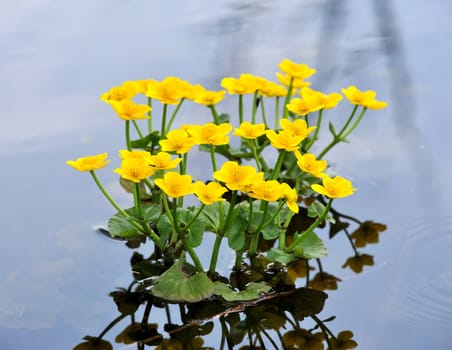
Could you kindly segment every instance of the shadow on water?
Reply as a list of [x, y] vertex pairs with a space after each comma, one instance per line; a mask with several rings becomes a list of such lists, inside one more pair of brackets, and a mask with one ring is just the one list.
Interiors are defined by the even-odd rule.
[[[341, 279], [327, 272], [319, 259], [297, 259], [286, 267], [276, 262], [269, 261], [263, 253], [267, 252], [276, 241], [260, 240], [258, 248], [259, 254], [252, 256], [237, 269], [231, 269], [229, 276], [210, 275], [211, 280], [226, 283], [231, 289], [226, 293], [205, 298], [194, 298], [193, 302], [166, 299], [159, 289], [159, 277], [171, 273], [172, 288], [176, 289], [190, 279], [195, 272], [194, 266], [184, 262], [181, 273], [174, 273], [174, 258], [178, 253], [170, 246], [163, 251], [155, 250], [148, 258], [135, 251], [130, 261], [134, 279], [128, 287], [115, 290], [110, 293], [119, 314], [98, 336], [85, 336], [84, 341], [76, 346], [75, 350], [114, 349], [106, 338], [112, 334], [116, 343], [125, 344], [120, 349], [144, 349], [148, 347], [160, 349], [294, 349], [302, 347], [323, 348], [323, 343], [331, 349], [351, 349], [357, 346], [350, 329], [334, 333], [328, 325], [336, 320], [333, 314], [321, 320], [319, 314], [323, 309], [328, 295], [326, 291], [337, 290]], [[345, 236], [350, 243], [352, 254], [341, 267], [359, 273], [374, 264], [374, 257], [364, 252], [362, 248], [379, 243], [381, 233], [386, 230], [386, 225], [367, 220], [363, 222], [352, 216], [341, 213], [333, 208], [331, 212], [335, 222], [325, 222], [321, 225], [323, 233], [331, 239], [341, 235]], [[288, 242], [296, 232], [308, 228], [314, 220], [308, 217], [307, 208], [302, 206], [300, 212], [293, 217], [288, 229]], [[121, 238], [129, 248], [136, 248], [147, 239], [139, 241], [132, 237], [126, 240]], [[98, 229], [99, 233], [113, 239], [105, 229]], [[195, 295], [197, 286], [192, 286]], [[181, 293], [187, 293], [185, 288]]]

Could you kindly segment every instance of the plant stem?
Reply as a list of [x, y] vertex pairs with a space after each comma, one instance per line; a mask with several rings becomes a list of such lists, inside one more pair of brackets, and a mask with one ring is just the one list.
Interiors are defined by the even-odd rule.
[[285, 97], [283, 109], [283, 118], [287, 118], [289, 111], [286, 106], [287, 106], [288, 102], [289, 104], [291, 93], [292, 95], [294, 77], [291, 77], [291, 78], [286, 96]]
[[101, 340], [104, 335], [118, 323], [123, 319], [129, 315], [125, 314], [121, 314], [111, 322], [110, 323], [99, 335], [97, 338], [97, 339]]
[[263, 122], [264, 122], [265, 128], [268, 128], [268, 123], [266, 118], [266, 114], [264, 104], [264, 96], [261, 96], [260, 99], [262, 118]]
[[125, 212], [119, 205], [110, 195], [106, 190], [99, 180], [95, 171], [90, 171], [90, 173], [93, 179], [100, 190], [106, 198], [113, 206], [116, 210], [126, 217], [130, 217], [130, 215]]
[[277, 96], [275, 102], [275, 123], [274, 128], [276, 129], [278, 128], [279, 114], [280, 96]]
[[217, 112], [214, 105], [209, 106], [210, 109], [216, 125], [220, 124], [220, 120]]
[[287, 249], [289, 251], [293, 251], [299, 243], [303, 238], [314, 230], [324, 219], [328, 213], [334, 199], [332, 198], [331, 197], [327, 205], [321, 214], [309, 228], [302, 232], [300, 236], [296, 239], [293, 242]]
[[166, 124], [167, 112], [168, 106], [167, 104], [163, 104], [162, 118], [161, 125], [161, 130], [160, 134], [161, 138], [165, 138], [166, 132]]
[[210, 145], [210, 153], [211, 159], [213, 170], [214, 172], [218, 170], [217, 169], [216, 159], [214, 145], [210, 144], [209, 147]]
[[130, 151], [132, 150], [130, 136], [130, 122], [131, 121], [127, 120], [125, 122], [125, 132], [126, 146], [128, 151]]
[[242, 123], [244, 118], [243, 117], [243, 95], [241, 94], [239, 94], [239, 121], [240, 125]]
[[279, 152], [278, 158], [276, 164], [270, 177], [271, 180], [277, 179], [280, 173], [281, 167], [283, 163], [286, 152], [286, 151], [282, 149]]
[[165, 134], [168, 133], [177, 114], [180, 109], [183, 102], [184, 102], [185, 98], [182, 98], [176, 107], [167, 125], [166, 127], [165, 125]]
[[257, 99], [258, 93], [257, 89], [254, 93], [253, 97], [252, 108], [252, 114], [251, 123], [254, 124], [255, 124], [255, 120], [257, 108]]
[[140, 128], [136, 120], [134, 120], [132, 121], [135, 128], [140, 138], [143, 138], [144, 137], [143, 133], [142, 133]]
[[305, 150], [306, 152], [311, 148], [313, 144], [317, 139], [320, 129], [322, 120], [323, 110], [322, 108], [320, 111], [319, 109], [317, 121], [316, 128], [312, 137], [309, 141], [307, 145], [305, 146]]
[[148, 97], [147, 100], [148, 105], [151, 109], [148, 113], [149, 118], [148, 121], [148, 132], [151, 133], [153, 129], [152, 122], [152, 98]]

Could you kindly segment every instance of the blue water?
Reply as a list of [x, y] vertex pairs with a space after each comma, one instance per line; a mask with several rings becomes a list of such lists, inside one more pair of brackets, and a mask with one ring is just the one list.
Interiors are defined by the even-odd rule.
[[[103, 198], [88, 175], [75, 172], [64, 164], [67, 159], [103, 152], [115, 155], [123, 135], [123, 125], [99, 99], [101, 93], [126, 80], [173, 75], [216, 89], [222, 77], [248, 72], [273, 78], [279, 61], [285, 57], [317, 67], [318, 73], [311, 79], [314, 88], [330, 92], [350, 84], [377, 90], [379, 98], [389, 102], [390, 109], [369, 113], [351, 138], [352, 145], [341, 144], [328, 155], [335, 171], [351, 179], [359, 191], [352, 197], [337, 202], [338, 209], [356, 217], [385, 223], [389, 229], [381, 235], [381, 244], [364, 249], [375, 256], [376, 264], [358, 276], [339, 267], [352, 253], [344, 236], [327, 243], [331, 254], [323, 261], [326, 270], [342, 279], [338, 290], [330, 293], [322, 317], [337, 316], [330, 326], [334, 331], [351, 329], [362, 349], [449, 349], [452, 320], [452, 270], [448, 259], [452, 245], [452, 185], [448, 175], [452, 174], [450, 101], [451, 23], [451, 5], [444, 1], [307, 1], [274, 2], [270, 1], [217, 1], [165, 2], [99, 0], [71, 2], [37, 0], [27, 3], [5, 0], [0, 5], [0, 88], [1, 114], [0, 159], [2, 164], [0, 178], [2, 241], [0, 248], [0, 349], [71, 349], [85, 334], [98, 334], [118, 313], [107, 294], [116, 287], [127, 286], [131, 279], [129, 264], [130, 249], [95, 234], [94, 228], [103, 225], [114, 211]], [[118, 185], [116, 174], [104, 170], [99, 176], [117, 200], [126, 206], [131, 200]], [[177, 123], [209, 116], [187, 105]]]

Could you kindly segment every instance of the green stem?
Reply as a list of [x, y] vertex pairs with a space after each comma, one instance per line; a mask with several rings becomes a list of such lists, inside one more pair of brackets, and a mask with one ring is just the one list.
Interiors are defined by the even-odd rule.
[[270, 179], [277, 179], [280, 173], [281, 168], [285, 157], [286, 151], [284, 150], [280, 150], [276, 164], [270, 177]]
[[248, 145], [252, 151], [254, 157], [256, 162], [256, 165], [258, 169], [258, 171], [261, 171], [260, 157], [258, 156], [256, 148], [256, 144], [254, 139], [250, 140], [246, 139], [246, 141]]
[[243, 117], [243, 95], [241, 94], [239, 94], [239, 121], [240, 125], [242, 123], [244, 118]]
[[255, 255], [259, 241], [260, 231], [264, 226], [265, 221], [267, 212], [268, 210], [268, 206], [269, 202], [265, 201], [264, 200], [264, 204], [262, 217], [261, 221], [258, 226], [254, 231], [254, 235], [250, 243], [249, 252], [248, 250], [249, 255]]
[[204, 208], [207, 205], [203, 204], [202, 204], [199, 209], [193, 217], [186, 226], [185, 228], [187, 231], [190, 227], [195, 221], [201, 213]]
[[143, 138], [144, 136], [136, 120], [134, 120], [132, 121], [135, 128], [140, 138]]
[[152, 122], [152, 98], [148, 97], [147, 100], [148, 105], [151, 109], [148, 113], [149, 118], [148, 121], [148, 132], [151, 133], [153, 129]]
[[287, 108], [287, 104], [289, 103], [293, 88], [293, 85], [294, 77], [291, 77], [291, 78], [286, 96], [285, 97], [283, 109], [283, 118], [287, 118], [289, 111]]
[[[326, 153], [330, 151], [335, 145], [344, 140], [345, 136], [344, 137], [345, 133], [349, 134], [349, 132], [346, 132], [347, 127], [348, 127], [352, 120], [357, 110], [358, 106], [359, 105], [355, 105], [350, 116], [338, 134], [334, 135], [333, 133], [333, 139], [317, 157], [318, 161], [324, 157]], [[357, 126], [356, 122], [352, 127], [353, 129]], [[361, 113], [359, 120], [362, 118], [363, 113]]]
[[131, 121], [127, 120], [125, 122], [125, 130], [126, 146], [128, 151], [130, 151], [132, 150], [130, 136], [130, 122]]
[[323, 110], [322, 108], [320, 111], [319, 109], [317, 121], [316, 128], [312, 137], [309, 141], [305, 147], [305, 151], [307, 152], [312, 146], [313, 144], [317, 139], [320, 129], [322, 120]]
[[216, 170], [217, 172], [217, 167], [215, 154], [214, 145], [210, 144], [210, 152], [211, 160], [214, 173]]
[[367, 110], [366, 106], [365, 108], [364, 106], [360, 114], [352, 126], [346, 131], [345, 131], [343, 135], [341, 135], [342, 139], [345, 139], [358, 125], [362, 119], [364, 115]]
[[117, 317], [101, 332], [97, 338], [99, 340], [101, 340], [106, 333], [111, 329], [118, 323], [123, 319], [129, 315], [125, 314], [122, 314]]
[[232, 191], [232, 194], [229, 208], [228, 213], [226, 217], [225, 221], [223, 225], [219, 231], [221, 235], [224, 235], [227, 231], [229, 227], [230, 222], [231, 222], [233, 210], [237, 199], [237, 191]]
[[90, 173], [93, 179], [100, 190], [106, 198], [113, 206], [114, 208], [124, 216], [128, 218], [130, 217], [119, 205], [110, 195], [103, 186], [97, 176], [95, 172], [96, 171], [90, 171]]
[[252, 116], [251, 120], [252, 124], [255, 124], [255, 120], [257, 108], [257, 99], [258, 93], [257, 89], [254, 93], [253, 97], [252, 106]]
[[279, 120], [279, 116], [280, 100], [280, 96], [277, 96], [275, 102], [275, 123], [274, 128], [276, 129], [278, 128]]
[[134, 202], [134, 203], [139, 219], [143, 219], [142, 209], [141, 204], [140, 197], [140, 193], [139, 184], [134, 182], [133, 192]]
[[264, 104], [264, 96], [261, 96], [260, 99], [262, 118], [263, 122], [264, 122], [265, 128], [268, 128], [268, 123], [266, 118], [266, 114]]
[[209, 267], [209, 272], [210, 274], [214, 274], [215, 272], [216, 266], [218, 259], [219, 251], [223, 237], [223, 235], [219, 234], [217, 234], [216, 237], [214, 244]]
[[331, 207], [332, 203], [334, 199], [330, 198], [328, 203], [324, 210], [321, 214], [309, 228], [302, 232], [302, 234], [296, 239], [293, 242], [287, 249], [289, 252], [294, 250], [302, 239], [307, 235], [311, 233], [324, 219], [328, 213]]
[[166, 132], [166, 122], [167, 114], [168, 104], [163, 104], [162, 118], [161, 125], [161, 130], [160, 134], [161, 138], [165, 138]]
[[216, 125], [220, 124], [220, 120], [217, 112], [214, 105], [209, 106], [210, 109]]
[[177, 114], [180, 109], [183, 102], [184, 102], [185, 98], [182, 98], [176, 107], [169, 121], [167, 126], [165, 126], [165, 134], [168, 133]]
[[193, 249], [189, 244], [185, 236], [185, 233], [182, 233], [180, 236], [182, 240], [184, 246], [186, 250], [189, 254], [198, 272], [204, 272], [204, 269], [201, 263], [199, 258], [196, 253]]

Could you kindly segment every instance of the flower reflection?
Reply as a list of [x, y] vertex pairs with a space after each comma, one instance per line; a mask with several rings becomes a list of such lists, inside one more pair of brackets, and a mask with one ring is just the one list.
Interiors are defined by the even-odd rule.
[[374, 221], [365, 221], [360, 225], [358, 229], [351, 234], [351, 237], [354, 241], [355, 246], [360, 248], [364, 247], [368, 244], [374, 244], [379, 242], [379, 234], [387, 229], [387, 226], [383, 224], [372, 222]]
[[342, 268], [350, 267], [349, 268], [356, 273], [360, 273], [363, 271], [363, 267], [366, 266], [373, 266], [374, 264], [374, 258], [372, 255], [364, 254], [359, 254], [352, 257], [348, 258], [346, 262], [342, 265]]

